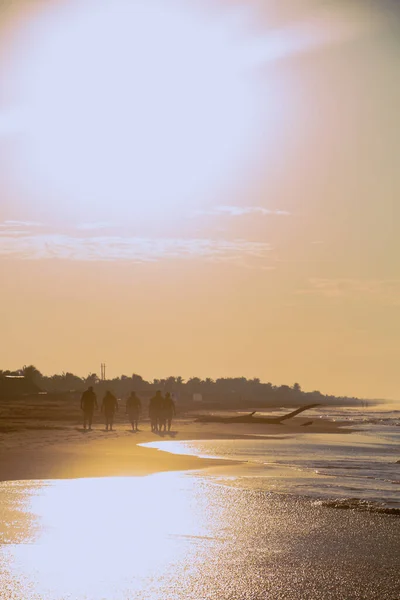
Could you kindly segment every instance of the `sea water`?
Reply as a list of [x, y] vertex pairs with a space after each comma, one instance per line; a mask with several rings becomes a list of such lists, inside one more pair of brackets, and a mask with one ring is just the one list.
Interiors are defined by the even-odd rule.
[[391, 512], [400, 511], [400, 411], [385, 406], [373, 408], [318, 408], [307, 413], [311, 420], [324, 419], [343, 422], [354, 431], [347, 433], [345, 427], [341, 432], [325, 434], [313, 433], [291, 433], [290, 428], [283, 424], [276, 427], [277, 433], [268, 437], [231, 440], [227, 439], [180, 442], [156, 442], [145, 445], [176, 453], [243, 461], [247, 469], [236, 469], [226, 476], [221, 468], [211, 475], [221, 482], [268, 491], [308, 496], [339, 508], [356, 507], [367, 510], [387, 510]]

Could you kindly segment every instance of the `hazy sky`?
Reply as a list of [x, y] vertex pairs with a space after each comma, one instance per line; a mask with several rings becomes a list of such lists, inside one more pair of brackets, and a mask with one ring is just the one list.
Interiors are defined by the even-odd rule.
[[307, 390], [372, 397], [400, 398], [400, 246], [398, 205], [400, 196], [400, 10], [398, 2], [282, 0], [166, 1], [60, 2], [1, 2], [0, 23], [0, 215], [1, 323], [0, 368], [15, 368], [32, 363], [46, 373], [72, 371], [84, 376], [106, 362], [108, 375], [138, 373], [147, 378], [167, 376], [248, 376], [280, 384], [298, 382]]

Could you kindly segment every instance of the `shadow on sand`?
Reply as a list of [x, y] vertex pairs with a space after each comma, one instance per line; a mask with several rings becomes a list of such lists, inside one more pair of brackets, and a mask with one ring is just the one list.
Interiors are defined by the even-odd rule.
[[157, 431], [156, 431], [151, 432], [160, 437], [168, 437], [175, 438], [178, 433], [178, 431], [161, 431], [163, 432]]

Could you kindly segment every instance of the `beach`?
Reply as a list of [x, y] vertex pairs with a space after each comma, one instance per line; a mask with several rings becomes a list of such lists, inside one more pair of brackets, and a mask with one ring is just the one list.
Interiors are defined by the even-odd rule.
[[314, 420], [310, 426], [303, 427], [310, 419], [303, 415], [286, 421], [284, 425], [258, 425], [205, 423], [197, 422], [194, 413], [182, 414], [174, 422], [171, 434], [162, 437], [151, 432], [147, 414], [143, 419], [138, 433], [132, 432], [122, 405], [116, 416], [114, 431], [106, 433], [103, 418], [99, 411], [95, 412], [92, 431], [85, 431], [82, 426], [82, 414], [77, 405], [44, 397], [40, 399], [3, 400], [0, 413], [0, 480], [128, 476], [143, 475], [172, 470], [197, 469], [217, 465], [216, 461], [187, 456], [178, 456], [161, 452], [156, 449], [143, 448], [140, 444], [163, 440], [181, 441], [265, 436], [269, 438], [287, 432], [300, 435], [306, 432], [327, 434], [343, 431], [342, 425], [347, 425], [345, 431], [352, 431], [348, 423]]
[[[398, 546], [400, 535], [400, 520], [396, 514], [378, 514], [355, 509], [337, 510], [309, 497], [273, 491], [273, 481], [286, 481], [286, 466], [275, 467], [269, 480], [253, 477], [255, 465], [242, 461], [183, 454], [178, 445], [254, 440], [275, 447], [288, 436], [301, 444], [301, 436], [327, 436], [327, 440], [354, 434], [348, 424], [323, 418], [304, 428], [307, 417], [296, 418], [284, 425], [251, 426], [240, 424], [198, 423], [189, 415], [175, 420], [171, 436], [160, 437], [150, 432], [148, 423], [144, 422], [139, 433], [132, 433], [121, 414], [113, 432], [105, 432], [102, 424], [96, 421], [93, 432], [84, 432], [79, 424], [60, 420], [8, 419], [1, 429], [0, 474], [1, 527], [0, 532], [0, 597], [14, 600], [119, 599], [133, 598], [154, 599], [299, 599], [398, 600], [400, 593]], [[146, 444], [173, 442], [168, 453]]]

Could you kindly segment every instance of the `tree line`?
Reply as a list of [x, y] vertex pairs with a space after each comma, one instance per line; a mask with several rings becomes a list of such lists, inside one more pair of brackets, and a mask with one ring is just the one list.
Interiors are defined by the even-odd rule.
[[54, 394], [62, 393], [81, 392], [89, 386], [94, 386], [100, 393], [110, 388], [118, 397], [126, 397], [132, 391], [144, 394], [151, 393], [157, 389], [167, 392], [173, 392], [179, 398], [185, 400], [201, 397], [203, 401], [217, 401], [221, 403], [237, 404], [244, 403], [251, 405], [264, 404], [280, 406], [312, 402], [317, 402], [323, 404], [349, 404], [360, 403], [359, 399], [352, 397], [339, 397], [331, 395], [324, 395], [320, 391], [304, 392], [298, 382], [291, 385], [282, 385], [276, 386], [269, 382], [261, 382], [259, 378], [248, 379], [244, 377], [217, 378], [217, 379], [193, 377], [186, 380], [179, 376], [171, 376], [166, 378], [147, 381], [139, 375], [134, 373], [130, 376], [124, 375], [110, 379], [101, 380], [96, 373], [90, 373], [85, 377], [80, 377], [70, 372], [65, 372], [48, 376], [43, 374], [33, 365], [29, 365], [15, 371], [0, 370], [0, 380], [9, 377], [22, 377], [28, 382], [46, 392]]

